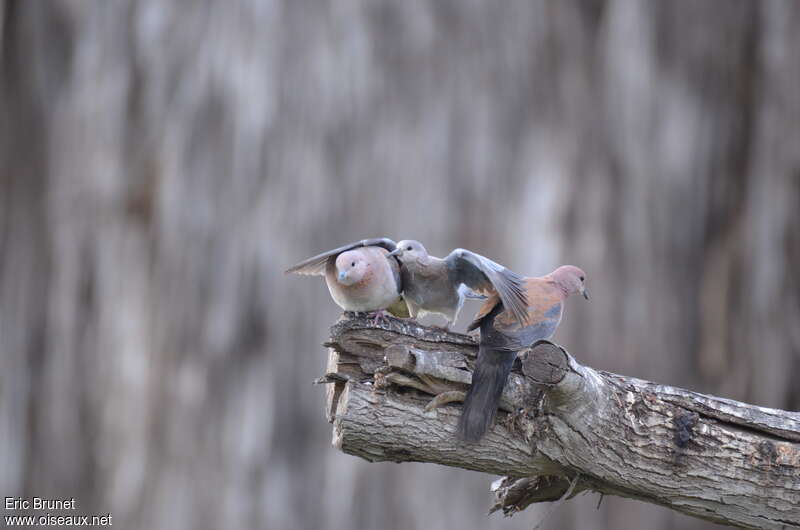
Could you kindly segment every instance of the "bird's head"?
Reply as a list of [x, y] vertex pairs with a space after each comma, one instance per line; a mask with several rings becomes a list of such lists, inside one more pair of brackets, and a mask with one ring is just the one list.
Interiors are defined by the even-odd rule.
[[581, 294], [585, 299], [589, 300], [588, 292], [585, 286], [586, 276], [583, 270], [575, 266], [570, 265], [566, 265], [560, 267], [553, 272], [552, 276], [555, 281], [564, 291], [568, 295], [577, 294]]
[[398, 242], [394, 251], [390, 252], [390, 255], [395, 255], [403, 262], [414, 260], [423, 260], [427, 258], [428, 254], [426, 249], [420, 242], [413, 240], [405, 240]]
[[369, 263], [362, 254], [362, 253], [356, 250], [351, 250], [340, 254], [336, 260], [337, 282], [343, 285], [352, 285], [361, 281], [364, 277], [369, 267]]

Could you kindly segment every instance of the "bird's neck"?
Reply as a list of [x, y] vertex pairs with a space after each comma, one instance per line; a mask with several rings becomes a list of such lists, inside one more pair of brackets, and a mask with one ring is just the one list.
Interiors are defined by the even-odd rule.
[[551, 284], [557, 295], [563, 300], [569, 297], [570, 293], [567, 287], [565, 286], [551, 275], [548, 275], [543, 278], [550, 284]]
[[437, 260], [440, 261], [439, 259], [429, 255], [419, 256], [417, 259], [417, 264], [423, 267], [429, 267], [436, 264]]

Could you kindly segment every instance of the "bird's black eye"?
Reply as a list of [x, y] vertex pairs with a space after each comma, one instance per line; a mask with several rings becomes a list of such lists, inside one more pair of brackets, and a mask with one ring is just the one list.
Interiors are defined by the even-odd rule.
[[352, 262], [351, 265], [352, 266], [354, 267], [356, 263], [354, 262]]
[[583, 282], [585, 278], [583, 277], [585, 276], [580, 276], [580, 281], [581, 281]]
[[411, 251], [412, 249], [412, 247], [410, 246], [406, 248], [408, 249], [406, 250]]

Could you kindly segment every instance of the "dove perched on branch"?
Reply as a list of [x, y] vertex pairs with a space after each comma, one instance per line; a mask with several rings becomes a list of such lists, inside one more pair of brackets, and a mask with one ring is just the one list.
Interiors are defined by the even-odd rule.
[[462, 249], [455, 249], [444, 259], [429, 255], [422, 243], [412, 240], [404, 240], [397, 244], [397, 248], [389, 254], [398, 256], [402, 265], [401, 270], [403, 294], [413, 319], [428, 313], [437, 313], [443, 315], [447, 320], [446, 330], [455, 322], [465, 298], [475, 296], [470, 290], [487, 295], [497, 295], [504, 305], [522, 322], [527, 304], [524, 292], [523, 279], [520, 275], [489, 259], [476, 253]]
[[518, 351], [534, 344], [537, 340], [551, 338], [562, 319], [564, 302], [571, 294], [581, 294], [588, 300], [588, 295], [585, 285], [585, 273], [578, 267], [567, 265], [558, 268], [550, 274], [541, 277], [524, 279], [527, 302], [523, 324], [514, 312], [505, 307], [500, 297], [496, 295], [489, 298], [481, 308], [468, 330], [480, 328], [479, 352], [471, 384], [465, 399], [457, 430], [459, 437], [467, 441], [478, 441], [490, 427], [498, 407], [502, 392]]
[[398, 260], [388, 253], [396, 248], [395, 242], [387, 238], [373, 238], [359, 241], [328, 251], [307, 259], [288, 269], [286, 273], [306, 275], [323, 275], [333, 300], [345, 311], [357, 312], [376, 312], [375, 318], [376, 322], [384, 316], [384, 311], [388, 308], [399, 316], [408, 316], [407, 310], [401, 296], [401, 285], [400, 266]]

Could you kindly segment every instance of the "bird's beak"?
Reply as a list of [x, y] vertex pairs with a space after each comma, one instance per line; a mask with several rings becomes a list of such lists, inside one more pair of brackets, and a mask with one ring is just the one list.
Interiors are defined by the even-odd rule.
[[589, 300], [588, 289], [587, 291], [584, 287], [581, 292], [581, 293], [586, 300]]
[[338, 279], [339, 281], [343, 281], [346, 277], [346, 271], [340, 271], [338, 275]]
[[394, 250], [388, 253], [390, 254], [387, 255], [392, 256], [396, 256], [402, 254], [403, 250], [403, 249], [398, 247]]

